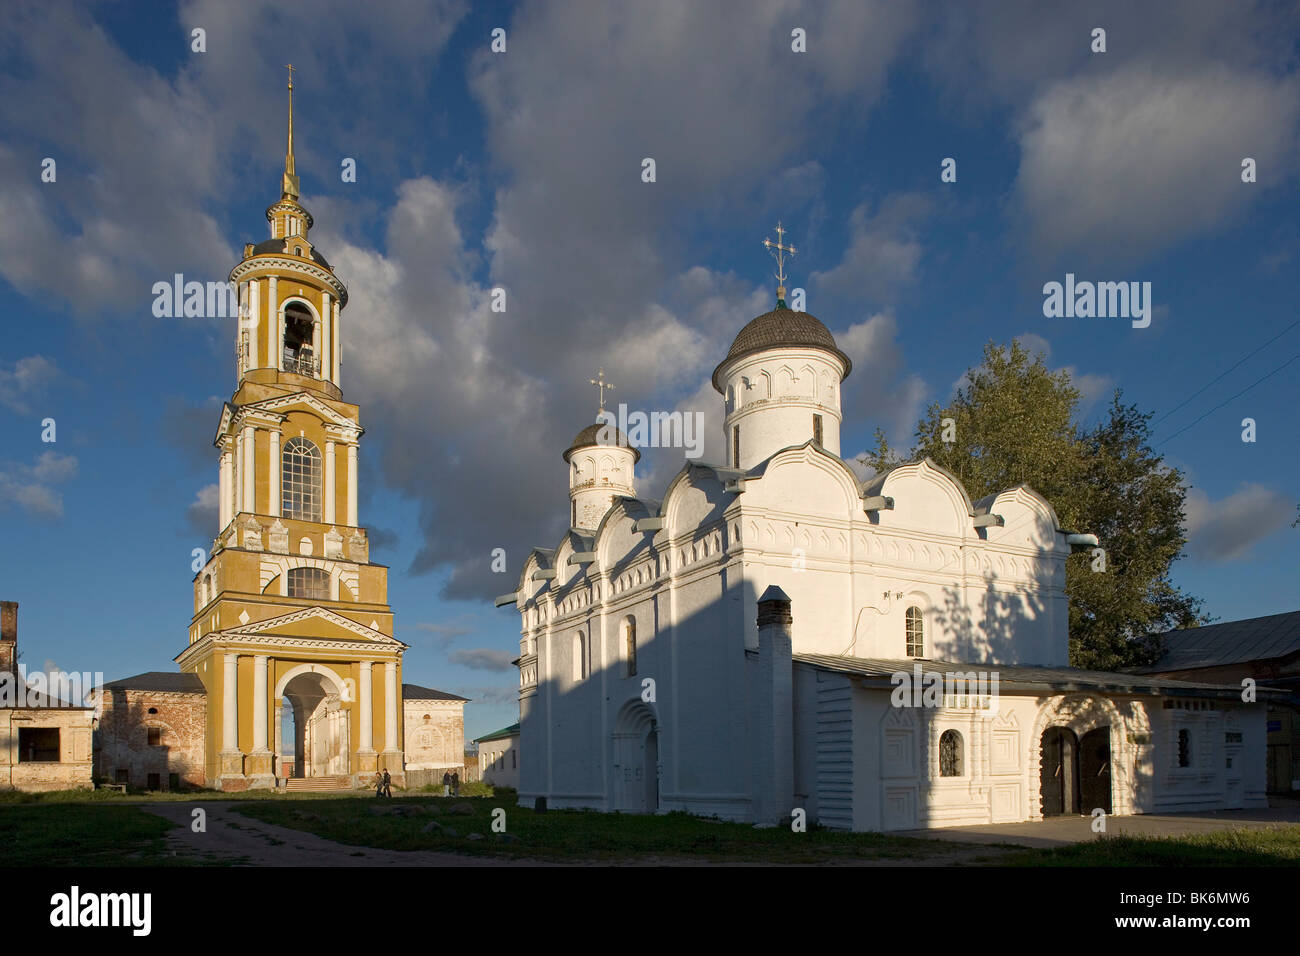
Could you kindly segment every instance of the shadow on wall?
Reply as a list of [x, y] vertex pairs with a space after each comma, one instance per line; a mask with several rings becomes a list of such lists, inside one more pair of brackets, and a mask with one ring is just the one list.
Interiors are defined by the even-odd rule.
[[134, 789], [146, 790], [168, 790], [200, 788], [204, 785], [204, 768], [201, 757], [194, 762], [186, 751], [193, 746], [202, 754], [202, 740], [188, 741], [146, 701], [128, 702], [126, 691], [112, 690], [94, 731], [95, 777], [98, 782], [124, 784]]

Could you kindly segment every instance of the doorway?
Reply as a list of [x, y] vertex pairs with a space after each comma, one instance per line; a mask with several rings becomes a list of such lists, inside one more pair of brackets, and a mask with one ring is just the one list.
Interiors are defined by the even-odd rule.
[[1069, 728], [1054, 727], [1046, 730], [1041, 738], [1041, 776], [1040, 787], [1043, 817], [1079, 812], [1079, 795], [1078, 738]]
[[1112, 808], [1110, 753], [1110, 729], [1108, 725], [1090, 730], [1079, 740], [1079, 778], [1081, 809], [1086, 814], [1091, 814], [1098, 808], [1110, 815]]

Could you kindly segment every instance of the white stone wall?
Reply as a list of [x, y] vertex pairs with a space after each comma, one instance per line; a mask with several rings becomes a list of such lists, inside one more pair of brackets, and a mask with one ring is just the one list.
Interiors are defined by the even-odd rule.
[[463, 701], [431, 700], [404, 700], [403, 708], [404, 718], [405, 768], [410, 770], [458, 769], [464, 762], [464, 748]]
[[[724, 391], [724, 426], [728, 467], [751, 468], [780, 449], [808, 441], [814, 437], [813, 415], [822, 416], [822, 445], [833, 455], [840, 455], [840, 385], [844, 369], [837, 358], [819, 349], [783, 349], [740, 358], [723, 371]], [[740, 461], [733, 461], [733, 429], [740, 427]]]
[[481, 780], [494, 786], [517, 788], [519, 783], [519, 736], [511, 736], [506, 738], [480, 742], [478, 762]]

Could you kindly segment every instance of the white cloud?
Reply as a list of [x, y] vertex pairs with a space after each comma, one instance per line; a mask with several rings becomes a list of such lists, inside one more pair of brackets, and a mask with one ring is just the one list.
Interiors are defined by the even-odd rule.
[[517, 657], [517, 653], [487, 648], [454, 650], [448, 656], [449, 662], [474, 669], [497, 671], [508, 671], [512, 666], [512, 661]]
[[78, 462], [75, 456], [59, 454], [53, 451], [44, 451], [30, 465], [0, 462], [0, 507], [12, 504], [36, 517], [57, 518], [63, 516], [62, 496], [53, 486], [74, 478], [78, 469]]
[[899, 289], [916, 280], [923, 252], [919, 236], [920, 226], [932, 208], [932, 202], [919, 194], [900, 194], [886, 198], [873, 213], [868, 204], [857, 206], [850, 218], [851, 241], [840, 263], [830, 270], [812, 272], [810, 279], [814, 286], [836, 297], [852, 296], [856, 301], [889, 302]]
[[50, 385], [61, 376], [53, 362], [41, 355], [34, 355], [18, 359], [9, 370], [0, 366], [0, 405], [18, 414], [28, 414], [31, 410], [31, 401], [46, 393]]
[[[1140, 63], [1112, 71], [1084, 74], [1043, 90], [1029, 106], [1020, 126], [1021, 163], [1016, 183], [1017, 202], [1031, 233], [1027, 241], [1041, 254], [1077, 253], [1086, 261], [1143, 255], [1183, 239], [1219, 228], [1284, 179], [1296, 142], [1296, 125], [1300, 115], [1300, 80], [1210, 65], [1193, 72], [1170, 72]], [[1246, 185], [1241, 182], [1241, 159], [1256, 158], [1260, 172], [1259, 184]], [[1135, 279], [1139, 276], [1115, 275], [1113, 279]]]
[[187, 518], [192, 529], [202, 536], [215, 536], [218, 527], [220, 498], [218, 484], [212, 483], [202, 487], [196, 494], [195, 499], [187, 508]]
[[1213, 502], [1203, 490], [1193, 488], [1187, 494], [1185, 508], [1189, 556], [1208, 562], [1223, 563], [1246, 557], [1255, 544], [1274, 533], [1288, 527], [1295, 510], [1294, 500], [1280, 492], [1256, 483], [1244, 483], [1235, 492]]

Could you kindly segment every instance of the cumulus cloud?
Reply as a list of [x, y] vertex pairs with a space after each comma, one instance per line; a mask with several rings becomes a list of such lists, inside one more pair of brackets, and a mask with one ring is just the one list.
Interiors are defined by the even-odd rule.
[[[1073, 364], [1053, 368], [1050, 363], [1052, 351], [1050, 343], [1044, 336], [1026, 331], [1015, 338], [1031, 355], [1041, 354], [1049, 369], [1054, 372], [1064, 371], [1069, 375], [1071, 383], [1080, 392], [1079, 411], [1082, 416], [1086, 417], [1091, 409], [1104, 398], [1108, 397], [1115, 388], [1116, 380], [1112, 377], [1105, 374], [1082, 372]], [[959, 380], [958, 387], [966, 385], [968, 380], [964, 374]]]
[[838, 297], [848, 295], [874, 303], [889, 302], [898, 289], [916, 280], [923, 252], [919, 228], [932, 209], [932, 201], [918, 194], [900, 194], [886, 198], [874, 212], [868, 204], [859, 205], [850, 216], [851, 241], [840, 263], [830, 270], [812, 272], [810, 279], [814, 287]]
[[473, 632], [473, 628], [459, 625], [428, 622], [418, 622], [411, 626], [411, 629], [431, 635], [431, 641], [435, 646], [444, 648], [453, 643], [459, 638]]
[[78, 461], [75, 456], [59, 454], [53, 451], [44, 451], [29, 465], [10, 462], [0, 462], [0, 506], [13, 505], [35, 517], [60, 518], [63, 512], [62, 496], [54, 486], [67, 482], [77, 475]]
[[35, 355], [18, 359], [10, 368], [0, 367], [0, 405], [18, 414], [28, 414], [32, 409], [31, 402], [47, 393], [51, 385], [59, 379], [60, 373], [56, 365], [44, 356]]
[[1214, 502], [1202, 489], [1192, 488], [1187, 495], [1185, 508], [1189, 555], [1206, 562], [1223, 563], [1245, 558], [1255, 544], [1274, 533], [1289, 526], [1295, 507], [1293, 499], [1274, 489], [1255, 483], [1245, 483], [1234, 492]]
[[215, 537], [218, 528], [220, 499], [219, 494], [219, 485], [215, 482], [202, 487], [196, 494], [194, 500], [187, 508], [186, 516], [191, 529], [201, 537]]
[[474, 669], [497, 671], [506, 671], [511, 669], [513, 660], [517, 657], [517, 653], [487, 648], [454, 650], [447, 656], [451, 663]]
[[[897, 341], [898, 329], [894, 315], [887, 313], [878, 313], [835, 334], [837, 343], [853, 362], [853, 371], [843, 385], [842, 408], [845, 426], [862, 425], [882, 428], [891, 442], [904, 446], [911, 436], [928, 390], [924, 381], [916, 374], [907, 372], [901, 349]], [[846, 458], [849, 449], [842, 448]]]
[[[1090, 73], [1058, 83], [1042, 92], [1029, 106], [1020, 126], [1021, 163], [1015, 187], [1017, 204], [1029, 230], [1029, 241], [1040, 254], [1078, 253], [1087, 263], [1103, 257], [1110, 262], [1145, 254], [1218, 227], [1239, 215], [1273, 183], [1281, 182], [1295, 146], [1300, 107], [1300, 79], [1212, 66], [1182, 73], [1144, 64], [1136, 64], [1110, 72]], [[1244, 187], [1240, 177], [1243, 156], [1257, 160], [1260, 179], [1256, 187]]]

